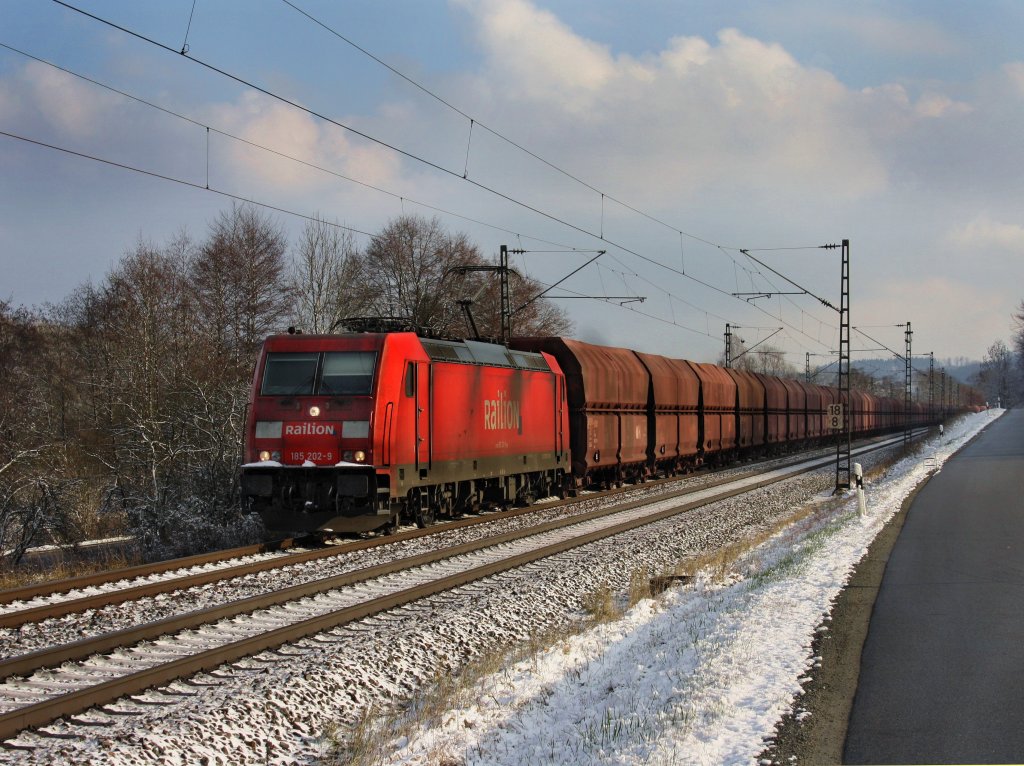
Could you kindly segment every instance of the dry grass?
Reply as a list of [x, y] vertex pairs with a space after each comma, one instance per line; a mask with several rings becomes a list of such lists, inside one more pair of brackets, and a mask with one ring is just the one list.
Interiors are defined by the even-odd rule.
[[[657, 597], [674, 584], [687, 582], [700, 572], [709, 572], [714, 580], [725, 581], [732, 575], [732, 567], [739, 558], [780, 532], [825, 513], [830, 515], [841, 506], [843, 499], [837, 498], [806, 506], [747, 537], [720, 549], [695, 556], [679, 562], [668, 570], [652, 577], [648, 569], [639, 567], [632, 572], [627, 592], [621, 596], [608, 584], [603, 584], [582, 598], [585, 620], [542, 634], [530, 634], [527, 641], [518, 646], [498, 648], [476, 657], [456, 673], [443, 667], [398, 711], [367, 712], [345, 731], [337, 728], [329, 734], [332, 743], [330, 763], [358, 766], [381, 766], [389, 762], [391, 745], [398, 738], [442, 724], [450, 710], [471, 706], [480, 681], [528, 658], [537, 659], [542, 652], [562, 644], [564, 653], [571, 650], [569, 640], [595, 625], [620, 619], [627, 609], [647, 598]], [[442, 766], [461, 766], [462, 760], [440, 745], [438, 751], [432, 754], [428, 762]]]
[[772, 524], [758, 529], [750, 535], [717, 549], [697, 554], [677, 564], [675, 575], [695, 576], [701, 573], [707, 573], [713, 582], [721, 583], [729, 580], [734, 574], [734, 564], [741, 557], [764, 543], [781, 532], [815, 516], [836, 510], [844, 501], [840, 498], [835, 498], [824, 503], [810, 504], [801, 507], [791, 514], [776, 519]]
[[641, 601], [652, 597], [652, 580], [649, 570], [645, 567], [633, 569], [631, 576], [627, 594], [626, 607], [627, 611]]
[[596, 624], [613, 621], [621, 617], [622, 611], [617, 605], [614, 591], [608, 584], [603, 584], [595, 590], [584, 595], [582, 602], [584, 611], [588, 617], [591, 624]]
[[80, 576], [132, 567], [143, 563], [141, 558], [136, 554], [122, 551], [97, 554], [87, 554], [73, 550], [55, 551], [53, 560], [44, 564], [24, 563], [14, 567], [5, 566], [0, 571], [0, 590], [4, 590], [69, 579]]

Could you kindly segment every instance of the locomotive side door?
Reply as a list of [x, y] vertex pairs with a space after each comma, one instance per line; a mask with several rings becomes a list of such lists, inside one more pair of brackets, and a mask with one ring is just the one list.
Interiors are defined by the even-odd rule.
[[565, 451], [563, 425], [563, 412], [566, 402], [565, 382], [563, 378], [555, 377], [555, 414], [556, 420], [555, 424], [556, 434], [556, 459], [560, 462], [563, 454]]
[[430, 465], [431, 438], [430, 427], [431, 420], [430, 411], [430, 366], [428, 362], [412, 362], [413, 367], [415, 398], [415, 466], [421, 478], [426, 478]]

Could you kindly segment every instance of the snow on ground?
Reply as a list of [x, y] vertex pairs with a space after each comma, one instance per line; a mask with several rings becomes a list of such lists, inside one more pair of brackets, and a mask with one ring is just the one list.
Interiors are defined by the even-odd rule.
[[[575, 636], [592, 610], [594, 594], [629, 592], [635, 576], [663, 573], [770, 531], [834, 481], [834, 470], [825, 469], [716, 503], [413, 603], [142, 695], [18, 736], [15, 749], [0, 749], [0, 763], [213, 764], [220, 766], [341, 762], [360, 753], [379, 763], [672, 763], [751, 761], [798, 686], [797, 680], [809, 665], [809, 638], [852, 564], [899, 500], [883, 497], [892, 481], [878, 481], [869, 488], [871, 528], [846, 551], [827, 553], [824, 565], [813, 558], [858, 527], [852, 500], [836, 508], [825, 494], [818, 496], [817, 510], [782, 538], [754, 551], [732, 567], [728, 585], [706, 578], [657, 602], [644, 601], [623, 620], [559, 642], [553, 650], [503, 672], [478, 689], [456, 690], [475, 706], [443, 714], [444, 726], [380, 748], [376, 738], [403, 709], [422, 719], [451, 705], [433, 693], [434, 684], [460, 674], [475, 658], [486, 659], [512, 646], [527, 651], [550, 635]], [[919, 458], [893, 472], [912, 486], [924, 473], [926, 459], [943, 459], [967, 437], [963, 429], [951, 429]], [[787, 582], [801, 566], [815, 576], [803, 575], [808, 594]], [[865, 465], [882, 464], [892, 449], [865, 457]], [[970, 420], [974, 431], [989, 420], [985, 416]]]
[[465, 697], [477, 702], [444, 715], [444, 723], [394, 743], [393, 763], [534, 764], [538, 763], [701, 764], [752, 763], [799, 690], [803, 676], [817, 660], [809, 654], [815, 632], [826, 628], [832, 602], [880, 529], [896, 512], [914, 487], [1002, 411], [992, 411], [966, 417], [866, 486], [867, 514], [860, 518], [853, 492], [831, 513], [820, 513], [782, 532], [736, 561], [726, 581], [702, 575], [691, 585], [668, 592], [661, 599], [641, 601], [619, 621], [597, 627], [486, 678]]

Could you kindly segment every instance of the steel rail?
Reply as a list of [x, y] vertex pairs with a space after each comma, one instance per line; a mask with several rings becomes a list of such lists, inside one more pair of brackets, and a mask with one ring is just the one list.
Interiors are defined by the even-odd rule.
[[4, 590], [0, 590], [0, 605], [66, 592], [73, 590], [156, 574], [237, 558], [280, 550], [285, 550], [302, 543], [303, 539], [288, 538], [282, 540], [257, 544], [170, 560], [151, 564], [139, 565], [116, 570], [108, 570], [71, 578]]
[[[503, 544], [627, 511], [655, 502], [670, 500], [715, 488], [711, 486], [681, 488], [654, 498], [645, 497], [569, 517], [557, 519], [527, 528], [515, 530], [444, 548], [398, 559], [394, 561], [363, 568], [180, 615], [170, 617], [64, 645], [20, 655], [0, 662], [0, 680], [59, 665], [64, 662], [78, 660], [116, 648], [199, 626], [339, 588]], [[749, 474], [725, 481], [733, 484], [748, 479]], [[786, 470], [778, 467], [771, 470]]]
[[[287, 557], [270, 559], [138, 585], [0, 614], [0, 628], [17, 628], [23, 625], [212, 583], [395, 543], [560, 507], [581, 501], [579, 496], [552, 502], [474, 518], [454, 520], [428, 529], [407, 531], [384, 537], [354, 541], [341, 545], [297, 553]], [[66, 584], [73, 583], [73, 589], [104, 584], [196, 566], [208, 563], [294, 547], [300, 541], [290, 538], [285, 540], [163, 562], [150, 566], [142, 566], [52, 583], [50, 589], [39, 585], [39, 592], [31, 593], [33, 587], [0, 593], [0, 604], [67, 591]], [[587, 499], [613, 496], [634, 491], [643, 486], [657, 486], [680, 481], [685, 477], [670, 477], [588, 495]], [[670, 497], [726, 484], [757, 473], [755, 470], [706, 482], [699, 487], [685, 488], [665, 496]], [[792, 460], [779, 464], [779, 468], [798, 464], [807, 458], [796, 457]], [[14, 599], [8, 595], [25, 591], [22, 598]]]
[[[551, 544], [346, 608], [321, 615], [108, 681], [0, 714], [0, 741], [9, 739], [24, 729], [41, 726], [56, 720], [174, 680], [217, 667], [290, 642], [490, 576], [707, 505], [786, 480], [831, 464], [833, 458], [815, 458], [798, 470], [729, 489], [716, 494]], [[584, 516], [597, 517], [676, 497], [671, 495], [654, 499], [648, 498], [515, 532], [362, 570], [247, 600], [245, 611], [253, 611], [252, 601], [267, 599], [267, 605], [295, 599], [302, 590], [316, 586], [307, 595], [337, 588], [337, 581], [355, 576], [354, 582], [366, 579], [369, 572], [401, 564], [400, 569], [410, 569], [439, 558], [451, 558], [461, 548], [468, 552], [547, 531], [585, 521]], [[82, 652], [86, 644], [121, 637], [123, 631], [15, 659], [3, 665], [63, 650]], [[891, 441], [859, 448], [858, 455], [897, 445], [902, 437]], [[161, 628], [160, 635], [167, 633], [166, 624], [178, 617], [150, 624]], [[289, 590], [293, 593], [286, 599], [275, 598]], [[194, 617], [212, 610], [201, 610], [185, 617]], [[46, 666], [35, 663], [33, 670]], [[732, 482], [747, 482], [749, 477]], [[240, 607], [241, 601], [228, 606]], [[772, 468], [772, 472], [788, 469]]]
[[[107, 570], [77, 577], [14, 588], [0, 591], [0, 606], [80, 589], [140, 578], [217, 562], [291, 548], [309, 541], [311, 538], [289, 538], [281, 541], [258, 544], [114, 570]], [[465, 519], [457, 519], [429, 529], [408, 530], [384, 537], [350, 541], [338, 546], [296, 554], [281, 562], [281, 566], [327, 557], [339, 553], [366, 549], [426, 536], [442, 531], [493, 521], [497, 516], [488, 516]], [[118, 593], [132, 594], [123, 599], [104, 603], [91, 597], [62, 603], [80, 603], [78, 611], [165, 592], [144, 586], [137, 586], [138, 592], [133, 588], [121, 589]], [[579, 501], [578, 496], [538, 506], [531, 506], [501, 513], [500, 518], [511, 518], [538, 510], [544, 510]], [[636, 487], [629, 486], [592, 493], [591, 497], [610, 496], [630, 491]], [[674, 476], [647, 482], [648, 487], [681, 480], [686, 476]], [[235, 569], [227, 568], [221, 570], [235, 576], [249, 565], [243, 565]], [[23, 623], [2, 622], [5, 616], [0, 615], [0, 627], [15, 627]], [[205, 584], [210, 581], [189, 583], [182, 577], [169, 582], [186, 582], [185, 587], [191, 584]], [[39, 612], [44, 617], [63, 616], [58, 613], [44, 614]]]
[[[409, 530], [385, 537], [358, 540], [336, 546], [297, 553], [285, 558], [270, 559], [138, 585], [0, 614], [0, 628], [17, 628], [26, 624], [59, 617], [248, 575], [428, 536], [569, 505], [580, 501], [580, 497], [571, 497], [557, 501], [474, 518], [455, 520], [426, 529]], [[271, 551], [288, 549], [305, 541], [290, 538], [276, 543], [266, 543], [108, 572], [95, 574], [47, 584], [0, 592], [0, 604], [58, 593], [74, 589], [112, 583]], [[642, 486], [656, 486], [682, 481], [685, 477], [674, 476], [633, 485], [593, 493], [586, 498], [610, 497], [635, 491]], [[687, 488], [665, 495], [670, 497], [726, 484], [757, 473], [753, 471], [705, 482], [699, 487]], [[776, 466], [780, 468], [801, 463], [807, 457], [797, 457]]]
[[[297, 553], [285, 558], [269, 559], [185, 575], [181, 577], [27, 608], [0, 614], [0, 628], [14, 628], [79, 612], [200, 586], [246, 576], [257, 572], [270, 570], [404, 541], [440, 534], [446, 531], [547, 510], [580, 502], [579, 496], [540, 506], [531, 506], [493, 515], [451, 521], [429, 529], [413, 529], [384, 538], [356, 541], [345, 545]], [[139, 567], [135, 577], [142, 577], [146, 573], [157, 573], [240, 556], [293, 547], [297, 543], [290, 539], [277, 543], [251, 546], [220, 552], [225, 555], [208, 554], [163, 562], [154, 571]], [[667, 498], [676, 497], [739, 480], [744, 476], [756, 475], [757, 470], [712, 480], [695, 487], [685, 487], [675, 493], [666, 494]], [[591, 498], [610, 497], [635, 491], [637, 484], [592, 494]], [[648, 487], [679, 481], [679, 476], [645, 482]], [[799, 464], [808, 458], [797, 458], [780, 464], [776, 468]], [[128, 574], [98, 583], [105, 584], [128, 579]], [[174, 561], [181, 562], [182, 566], [173, 566]], [[114, 576], [127, 570], [111, 572]]]

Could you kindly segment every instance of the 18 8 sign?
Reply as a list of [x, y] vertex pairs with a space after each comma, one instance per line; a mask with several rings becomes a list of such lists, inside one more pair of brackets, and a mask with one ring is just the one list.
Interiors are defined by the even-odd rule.
[[827, 405], [827, 419], [829, 428], [835, 430], [843, 429], [845, 424], [844, 421], [844, 406], [841, 402], [837, 404], [831, 404]]

